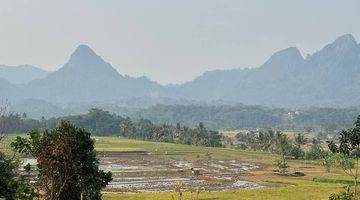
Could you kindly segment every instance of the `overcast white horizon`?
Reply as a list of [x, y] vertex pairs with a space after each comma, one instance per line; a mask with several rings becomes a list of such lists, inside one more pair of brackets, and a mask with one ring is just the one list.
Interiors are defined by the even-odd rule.
[[297, 47], [303, 54], [313, 53], [343, 34], [350, 33], [360, 42], [360, 27], [358, 23], [360, 19], [360, 0], [338, 1], [321, 0], [317, 1], [305, 0], [299, 1], [277, 0], [268, 1], [262, 0], [228, 0], [224, 1], [206, 0], [193, 1], [189, 0], [178, 1], [172, 0], [107, 0], [103, 1], [89, 0], [58, 0], [54, 1], [42, 0], [0, 0], [0, 64], [12, 65], [29, 64], [49, 70], [55, 70], [61, 67], [79, 44], [87, 44], [99, 55], [109, 62], [122, 74], [138, 77], [145, 76], [162, 84], [181, 83], [191, 80], [209, 70], [252, 67], [256, 67], [262, 64], [276, 51], [293, 46]]

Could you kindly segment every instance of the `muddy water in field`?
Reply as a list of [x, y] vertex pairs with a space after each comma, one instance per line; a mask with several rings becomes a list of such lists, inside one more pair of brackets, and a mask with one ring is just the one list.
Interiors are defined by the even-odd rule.
[[[256, 183], [242, 180], [240, 175], [247, 172], [260, 167], [251, 163], [243, 163], [233, 160], [229, 161], [215, 160], [208, 160], [192, 162], [184, 160], [174, 160], [162, 155], [155, 155], [144, 153], [144, 152], [137, 154], [134, 152], [129, 154], [115, 153], [104, 155], [100, 157], [100, 169], [113, 172], [113, 181], [107, 186], [106, 190], [122, 192], [146, 192], [169, 191], [174, 191], [175, 186], [180, 184], [183, 190], [195, 190], [198, 188], [204, 191], [221, 191], [245, 188], [257, 188], [261, 186]], [[192, 172], [191, 168], [195, 169]]]

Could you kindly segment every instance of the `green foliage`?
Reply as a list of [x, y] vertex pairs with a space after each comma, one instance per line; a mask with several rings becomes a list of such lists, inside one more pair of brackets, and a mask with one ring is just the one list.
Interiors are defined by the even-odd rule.
[[[92, 108], [94, 109], [90, 109], [88, 113], [84, 115], [75, 115], [57, 119], [58, 122], [54, 124], [58, 124], [62, 120], [68, 121], [76, 125], [84, 128], [92, 133], [96, 135], [111, 135], [120, 133], [120, 129], [119, 125], [123, 118], [119, 116], [112, 114], [111, 115], [108, 111], [104, 111], [100, 109]], [[53, 127], [47, 127], [50, 128], [55, 128]]]
[[126, 137], [133, 139], [139, 139], [153, 141], [170, 142], [191, 145], [218, 147], [222, 146], [221, 141], [221, 136], [219, 132], [206, 129], [203, 123], [199, 123], [199, 125], [193, 129], [186, 126], [181, 126], [179, 123], [175, 126], [166, 124], [156, 125], [148, 120], [142, 119], [137, 122], [133, 122], [130, 118], [126, 118], [120, 121], [120, 135]]
[[275, 161], [275, 165], [278, 167], [280, 173], [285, 173], [287, 169], [289, 166], [286, 160], [287, 159], [282, 158], [280, 159], [279, 159]]
[[[31, 200], [35, 198], [36, 194], [33, 187], [32, 186], [29, 181], [22, 176], [18, 176], [16, 173], [16, 170], [18, 166], [16, 162], [12, 159], [8, 158], [1, 152], [0, 153], [0, 199], [3, 198], [10, 200], [17, 199]], [[2, 137], [1, 139], [0, 137], [0, 143], [1, 141]]]
[[[203, 123], [199, 123], [196, 127], [192, 128], [177, 123], [176, 126], [164, 123], [165, 124], [154, 124], [149, 120], [145, 119], [141, 119], [137, 121], [134, 121], [128, 117], [123, 117], [98, 109], [91, 109], [87, 114], [64, 117], [56, 119], [52, 118], [48, 120], [43, 119], [38, 121], [36, 120], [24, 119], [17, 115], [8, 120], [2, 121], [0, 116], [0, 126], [3, 121], [8, 128], [4, 129], [8, 132], [14, 132], [27, 130], [36, 128], [40, 130], [53, 129], [63, 121], [68, 121], [77, 126], [81, 127], [95, 135], [118, 135], [129, 138], [153, 141], [168, 142], [192, 145], [215, 147], [219, 147], [222, 146], [221, 141], [221, 134], [217, 131], [208, 130]], [[15, 127], [23, 127], [19, 125], [29, 121], [33, 121], [37, 122], [30, 126], [26, 126], [27, 128], [16, 129]], [[31, 145], [25, 143], [22, 146]], [[17, 141], [21, 143], [26, 141]], [[18, 124], [13, 126], [12, 123]]]
[[[130, 117], [137, 120], [142, 119], [147, 119], [156, 124], [162, 124], [166, 123], [175, 124], [179, 122], [188, 127], [195, 127], [202, 121], [209, 129], [216, 130], [225, 130], [246, 129], [250, 130], [259, 128], [264, 129], [273, 128], [279, 130], [290, 130], [313, 131], [325, 133], [334, 132], [351, 127], [354, 118], [359, 113], [359, 109], [351, 108], [313, 108], [304, 110], [300, 109], [294, 117], [283, 115], [293, 111], [286, 109], [274, 108], [270, 108], [259, 106], [230, 105], [214, 106], [190, 105], [159, 105], [138, 111], [125, 112]], [[13, 114], [13, 116], [4, 118], [0, 118], [0, 132], [26, 132], [38, 128], [43, 130], [44, 128], [53, 129], [58, 125], [60, 120], [57, 118], [51, 118], [47, 120], [34, 120], [27, 117], [25, 118], [20, 115]], [[109, 113], [105, 114], [100, 118], [97, 118], [98, 109], [94, 109], [95, 112], [85, 117], [79, 117], [83, 115], [65, 117], [64, 120], [72, 121], [75, 124], [81, 123], [90, 131], [94, 134], [113, 134], [118, 133], [118, 127], [108, 124], [101, 123], [112, 119], [114, 115]], [[13, 125], [3, 129], [1, 127], [1, 120], [10, 121]], [[323, 133], [321, 138], [326, 139]], [[93, 123], [96, 119], [98, 123]], [[120, 111], [117, 113], [125, 113]]]
[[280, 132], [277, 132], [276, 135], [276, 148], [279, 155], [280, 153], [281, 158], [280, 159], [276, 161], [276, 165], [279, 169], [280, 173], [285, 173], [287, 168], [289, 167], [287, 163], [286, 156], [287, 152], [292, 148], [291, 144], [287, 136], [284, 134]]
[[280, 132], [276, 132], [272, 130], [266, 132], [260, 131], [255, 132], [251, 131], [244, 136], [244, 135], [237, 134], [235, 138], [246, 141], [246, 146], [253, 150], [257, 150], [275, 152], [283, 156], [290, 156], [296, 159], [300, 159], [305, 156], [305, 152], [302, 150], [301, 145], [305, 144], [307, 140], [306, 139], [303, 134], [298, 134], [294, 141], [296, 145], [293, 145], [289, 138], [284, 134]]
[[333, 154], [329, 152], [324, 156], [323, 161], [322, 163], [326, 170], [326, 172], [330, 172], [331, 168], [335, 165], [335, 158]]
[[353, 183], [353, 180], [345, 179], [328, 178], [327, 178], [315, 178], [312, 180], [316, 182], [327, 183], [333, 183], [348, 184], [348, 185]]
[[62, 122], [60, 126], [51, 131], [45, 131], [41, 133], [40, 131], [33, 131], [29, 133], [29, 138], [17, 137], [15, 141], [11, 144], [14, 149], [20, 153], [28, 154], [36, 158], [38, 162], [37, 168], [38, 172], [37, 185], [42, 192], [43, 190], [47, 199], [56, 200], [64, 199], [75, 200], [79, 200], [82, 193], [84, 199], [101, 200], [101, 195], [100, 190], [106, 186], [111, 180], [111, 172], [106, 173], [98, 169], [99, 162], [94, 151], [94, 142], [90, 137], [90, 133], [82, 129], [78, 128], [67, 122]]
[[324, 158], [327, 154], [328, 153], [321, 148], [314, 148], [312, 147], [306, 154], [306, 158], [309, 160], [313, 160], [320, 159]]
[[354, 196], [352, 192], [351, 192], [349, 187], [344, 191], [340, 191], [342, 192], [332, 194], [329, 196], [329, 200], [353, 200], [354, 198]]
[[307, 137], [306, 139], [303, 133], [298, 133], [295, 137], [294, 141], [296, 145], [300, 148], [302, 144], [303, 145], [306, 144], [307, 141]]
[[306, 159], [309, 160], [323, 159], [329, 156], [329, 155], [333, 156], [332, 152], [326, 151], [321, 147], [321, 141], [317, 138], [313, 138], [312, 143], [312, 145], [310, 149], [306, 154]]
[[276, 135], [276, 150], [281, 156], [285, 157], [292, 148], [292, 146], [287, 135], [281, 132], [277, 132]]
[[298, 133], [294, 138], [294, 140], [295, 146], [292, 146], [290, 153], [291, 156], [295, 159], [300, 159], [305, 157], [305, 153], [302, 148], [302, 145], [306, 144], [307, 140], [304, 135], [303, 133]]
[[291, 149], [290, 154], [294, 159], [300, 159], [304, 158], [305, 154], [305, 153], [301, 148], [297, 146], [293, 146]]
[[266, 132], [260, 131], [255, 131], [257, 132], [251, 131], [245, 136], [239, 137], [241, 136], [237, 136], [237, 138], [241, 138], [241, 139], [246, 141], [247, 146], [251, 148], [253, 150], [272, 151], [275, 151], [276, 149], [276, 142], [277, 138], [276, 137], [276, 133], [272, 130], [270, 130]]
[[246, 146], [244, 143], [242, 143], [238, 145], [234, 148], [241, 150], [246, 150], [247, 147]]
[[7, 115], [0, 115], [0, 132], [3, 133], [14, 133], [25, 132], [36, 128], [40, 128], [41, 126], [39, 121], [37, 120], [25, 118], [22, 118], [20, 115], [11, 113]]
[[250, 130], [260, 128], [264, 129], [273, 128], [280, 130], [322, 131], [325, 132], [334, 132], [342, 129], [351, 127], [353, 120], [359, 112], [359, 108], [318, 108], [300, 109], [293, 116], [283, 115], [293, 111], [292, 110], [277, 108], [271, 108], [260, 106], [230, 105], [207, 106], [201, 105], [157, 105], [147, 109], [141, 110], [134, 114], [134, 118], [145, 118], [150, 120], [155, 123], [174, 123], [181, 122], [186, 125], [191, 127], [195, 126], [200, 122], [204, 122], [209, 128], [217, 130], [227, 130], [246, 129]]
[[340, 132], [340, 134], [339, 145], [336, 145], [334, 141], [329, 142], [328, 148], [334, 153], [339, 153], [342, 155], [339, 159], [339, 161], [340, 165], [347, 174], [353, 177], [354, 181], [354, 197], [356, 200], [357, 194], [357, 183], [359, 171], [358, 170], [359, 166], [360, 148], [360, 115], [359, 115], [355, 123], [354, 127], [347, 130], [344, 130]]
[[345, 172], [351, 176], [354, 176], [354, 174], [352, 174], [352, 168], [353, 170], [356, 164], [355, 160], [342, 154], [336, 154], [335, 158], [338, 164]]

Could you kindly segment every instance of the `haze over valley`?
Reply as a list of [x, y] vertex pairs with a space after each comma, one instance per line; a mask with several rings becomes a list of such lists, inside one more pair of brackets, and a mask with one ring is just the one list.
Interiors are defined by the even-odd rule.
[[92, 107], [110, 108], [116, 112], [115, 107], [119, 111], [147, 108], [158, 104], [173, 105], [197, 105], [201, 104], [214, 105], [233, 105], [237, 104], [252, 105], [259, 105], [283, 108], [328, 107], [350, 107], [359, 105], [360, 93], [356, 92], [360, 90], [360, 45], [351, 34], [341, 36], [318, 51], [304, 58], [296, 47], [290, 47], [274, 53], [263, 65], [253, 68], [209, 71], [191, 81], [182, 84], [162, 85], [146, 77], [134, 78], [120, 73], [87, 45], [79, 45], [69, 59], [60, 69], [52, 72], [28, 65], [18, 66], [0, 66], [0, 87], [2, 98], [8, 99], [18, 113], [25, 112], [34, 117], [46, 116], [48, 117], [69, 114], [83, 113]]

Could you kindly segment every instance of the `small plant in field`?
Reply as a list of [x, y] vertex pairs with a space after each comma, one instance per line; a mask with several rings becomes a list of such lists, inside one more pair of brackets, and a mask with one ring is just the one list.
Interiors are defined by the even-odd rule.
[[241, 150], [246, 150], [247, 148], [246, 144], [242, 143], [238, 145], [234, 148], [236, 149]]
[[328, 172], [329, 174], [331, 167], [333, 167], [335, 163], [335, 159], [333, 154], [329, 153], [328, 154], [324, 156], [322, 165], [325, 167], [327, 173]]
[[289, 166], [287, 163], [286, 159], [280, 159], [276, 160], [276, 163], [275, 163], [278, 168], [280, 173], [283, 174], [287, 173], [286, 172], [286, 170]]
[[176, 182], [175, 183], [174, 188], [175, 192], [179, 194], [179, 200], [182, 200], [182, 194], [183, 196], [182, 190], [183, 186], [183, 182], [179, 181], [178, 181]]
[[212, 155], [211, 157], [212, 153], [208, 152], [207, 151], [205, 155], [209, 160], [212, 159]]
[[286, 158], [286, 153], [291, 149], [291, 145], [287, 136], [284, 134], [280, 132], [277, 132], [276, 135], [276, 141], [277, 151], [280, 156], [281, 156], [279, 160], [275, 161], [277, 162], [275, 163], [278, 168], [280, 173], [284, 174], [289, 166], [288, 166]]

